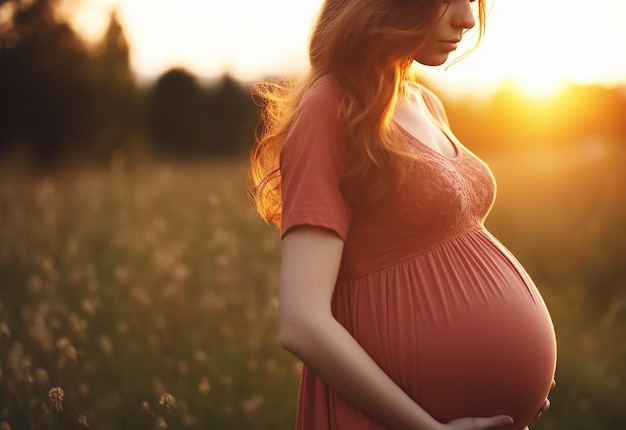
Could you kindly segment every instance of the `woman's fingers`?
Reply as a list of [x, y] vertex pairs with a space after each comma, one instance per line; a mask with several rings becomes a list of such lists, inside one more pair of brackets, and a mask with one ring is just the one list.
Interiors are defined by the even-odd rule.
[[549, 399], [546, 399], [542, 405], [540, 409], [535, 417], [535, 419], [538, 419], [545, 411], [549, 409], [550, 405], [551, 404]]
[[[513, 420], [510, 416], [502, 415], [503, 416], [485, 417], [470, 417], [458, 419], [451, 421], [446, 424], [446, 427], [452, 430], [485, 430], [502, 428], [513, 424]], [[550, 408], [550, 400], [546, 398], [543, 403], [535, 418], [539, 418], [541, 414]], [[553, 379], [551, 386], [551, 390], [555, 387], [556, 383]], [[527, 426], [522, 430], [530, 430]]]
[[[538, 419], [545, 411], [549, 409], [551, 404], [549, 399], [546, 399], [542, 405], [535, 418], [536, 419]], [[550, 387], [551, 391], [556, 385], [556, 383], [554, 379], [552, 380], [551, 389]]]
[[501, 416], [487, 417], [468, 417], [454, 420], [446, 424], [448, 428], [456, 430], [485, 430], [502, 428], [513, 424], [513, 420], [510, 416], [502, 415]]

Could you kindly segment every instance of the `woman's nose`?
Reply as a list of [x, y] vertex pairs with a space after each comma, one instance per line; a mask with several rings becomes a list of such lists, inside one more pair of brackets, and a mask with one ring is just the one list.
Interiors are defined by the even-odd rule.
[[472, 3], [468, 0], [459, 2], [459, 8], [455, 12], [454, 18], [452, 23], [455, 27], [465, 29], [470, 29], [474, 27], [476, 23], [474, 15], [471, 4]]

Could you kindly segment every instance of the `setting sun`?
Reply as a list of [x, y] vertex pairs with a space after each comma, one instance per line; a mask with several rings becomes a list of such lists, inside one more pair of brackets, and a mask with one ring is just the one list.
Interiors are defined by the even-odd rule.
[[571, 80], [583, 83], [599, 81], [617, 81], [626, 78], [626, 70], [624, 54], [619, 51], [626, 41], [626, 37], [615, 20], [616, 12], [614, 3], [611, 7], [584, 7], [575, 3], [566, 7], [560, 2], [544, 2], [538, 7], [529, 7], [505, 8], [505, 3], [496, 3], [488, 24], [489, 35], [485, 40], [484, 53], [478, 53], [474, 68], [478, 70], [494, 70], [496, 74], [515, 80], [526, 90], [532, 93], [541, 94], [552, 91], [566, 80]]
[[617, 21], [617, 17], [626, 14], [626, 4], [608, 1], [595, 4], [591, 7], [583, 2], [567, 2], [554, 0], [549, 2], [529, 1], [522, 6], [510, 2], [496, 1], [488, 19], [486, 36], [478, 50], [468, 57], [453, 65], [444, 72], [424, 70], [427, 75], [442, 81], [456, 90], [465, 87], [488, 91], [492, 83], [512, 82], [531, 95], [542, 96], [553, 94], [568, 82], [614, 84], [623, 83], [626, 78], [626, 33]]

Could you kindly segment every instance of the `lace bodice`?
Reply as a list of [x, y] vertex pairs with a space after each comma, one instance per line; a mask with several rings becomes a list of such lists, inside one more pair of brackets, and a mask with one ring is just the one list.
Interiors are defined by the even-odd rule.
[[408, 177], [400, 192], [368, 211], [353, 211], [349, 235], [345, 247], [340, 279], [351, 279], [399, 262], [428, 250], [462, 233], [482, 228], [484, 220], [492, 205], [495, 195], [495, 183], [492, 173], [486, 165], [458, 142], [453, 140], [458, 154], [453, 158], [442, 155], [420, 142], [402, 128], [397, 126], [398, 137], [404, 140], [416, 155], [416, 160], [412, 162]]

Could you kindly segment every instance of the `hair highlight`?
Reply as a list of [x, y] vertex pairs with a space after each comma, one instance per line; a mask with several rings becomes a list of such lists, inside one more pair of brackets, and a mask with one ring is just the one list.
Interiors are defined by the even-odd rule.
[[[281, 214], [280, 167], [279, 162], [281, 148], [293, 121], [294, 113], [307, 89], [322, 76], [331, 75], [339, 91], [337, 116], [345, 137], [345, 149], [348, 156], [348, 167], [342, 182], [345, 195], [356, 204], [368, 205], [377, 201], [392, 189], [402, 183], [407, 173], [407, 159], [415, 157], [396, 136], [392, 117], [398, 98], [402, 95], [404, 81], [416, 79], [411, 75], [412, 56], [440, 16], [442, 0], [325, 0], [309, 38], [310, 71], [300, 79], [258, 83], [252, 92], [261, 109], [260, 126], [251, 158], [249, 181], [249, 197], [256, 210], [266, 222], [280, 226]], [[477, 0], [479, 21], [477, 45], [484, 34], [485, 0]], [[465, 58], [471, 51], [455, 61]]]

